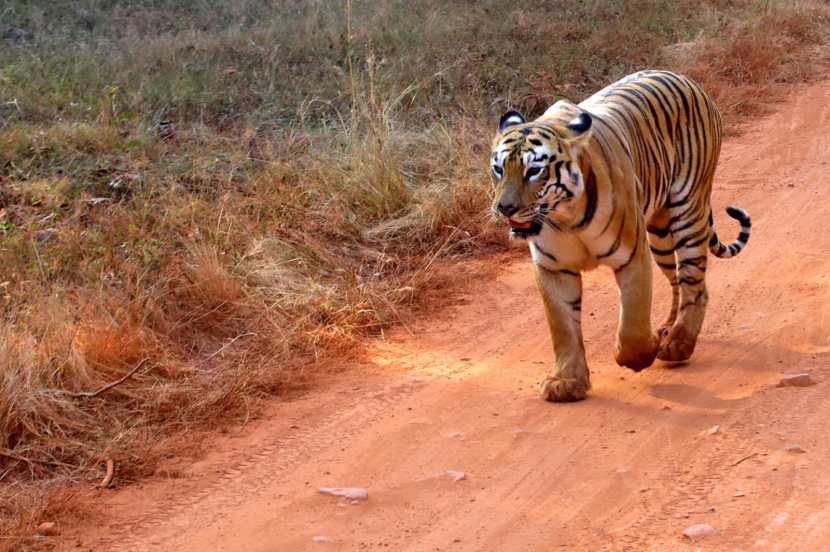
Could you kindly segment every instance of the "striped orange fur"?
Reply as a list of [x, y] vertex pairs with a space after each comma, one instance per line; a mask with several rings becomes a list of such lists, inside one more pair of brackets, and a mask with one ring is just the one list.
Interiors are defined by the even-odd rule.
[[[542, 383], [542, 395], [551, 400], [583, 399], [590, 386], [581, 333], [581, 272], [604, 264], [614, 270], [621, 293], [621, 313], [614, 356], [619, 364], [638, 370], [650, 365], [656, 357], [670, 361], [684, 361], [691, 356], [702, 324], [708, 297], [705, 282], [708, 252], [720, 257], [733, 257], [748, 243], [751, 225], [747, 212], [732, 206], [726, 212], [741, 223], [741, 231], [735, 243], [722, 245], [714, 229], [710, 198], [722, 137], [721, 115], [708, 95], [690, 79], [667, 71], [640, 71], [612, 84], [577, 105], [566, 101], [555, 102], [540, 118], [529, 122], [518, 112], [510, 111], [501, 118], [492, 149], [491, 172], [495, 187], [494, 212], [512, 225], [511, 236], [528, 240], [557, 356], [554, 373]], [[650, 319], [651, 297], [651, 261], [649, 251], [672, 286], [672, 306], [667, 321], [653, 334]]]

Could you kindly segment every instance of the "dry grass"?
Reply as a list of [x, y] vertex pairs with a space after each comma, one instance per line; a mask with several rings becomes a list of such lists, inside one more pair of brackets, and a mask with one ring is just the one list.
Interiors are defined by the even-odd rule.
[[[510, 104], [535, 115], [560, 96], [577, 100], [615, 78], [642, 66], [670, 67], [693, 75], [717, 98], [731, 125], [758, 111], [785, 84], [809, 80], [818, 74], [816, 50], [827, 43], [827, 8], [819, 2], [671, 2], [655, 0], [551, 3], [542, 18], [535, 3], [477, 2], [458, 10], [438, 0], [365, 2], [331, 6], [317, 2], [236, 2], [206, 10], [206, 0], [133, 2], [129, 8], [89, 1], [75, 4], [14, 1], [0, 13], [0, 21], [34, 29], [36, 39], [0, 50], [0, 486], [0, 533], [26, 535], [59, 504], [42, 496], [66, 496], [66, 483], [95, 484], [108, 457], [117, 463], [119, 485], [153, 473], [162, 457], [172, 453], [168, 438], [189, 428], [244, 423], [263, 398], [307, 385], [322, 359], [360, 353], [360, 340], [392, 322], [435, 284], [435, 261], [504, 246], [503, 231], [493, 226], [487, 213], [489, 186], [484, 168], [494, 119]], [[121, 384], [94, 397], [81, 396], [125, 376], [141, 362], [140, 370]], [[155, 131], [161, 118], [174, 121], [178, 133], [164, 140]]]
[[826, 71], [828, 56], [825, 48], [828, 28], [828, 10], [826, 5], [810, 2], [768, 2], [760, 3], [752, 18], [733, 17], [727, 20], [716, 34], [701, 37], [690, 53], [678, 60], [679, 68], [702, 84], [725, 113], [728, 131], [734, 133], [739, 124], [746, 121], [748, 117], [757, 115], [785, 96], [791, 84], [806, 82]]

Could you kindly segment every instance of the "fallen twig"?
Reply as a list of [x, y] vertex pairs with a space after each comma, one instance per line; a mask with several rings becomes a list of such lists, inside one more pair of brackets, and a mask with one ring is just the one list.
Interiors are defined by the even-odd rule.
[[104, 477], [97, 487], [101, 488], [108, 488], [112, 482], [114, 474], [114, 461], [110, 458], [106, 458], [106, 472]]
[[131, 370], [127, 374], [115, 381], [108, 384], [93, 392], [66, 392], [67, 395], [76, 398], [93, 398], [113, 388], [127, 380], [139, 370], [150, 358], [144, 358]]
[[228, 347], [241, 338], [252, 336], [256, 336], [257, 334], [253, 332], [248, 332], [238, 335], [223, 345], [217, 350], [205, 358], [198, 362], [197, 366], [201, 366], [213, 358], [218, 355]]
[[734, 463], [733, 462], [732, 467], [734, 467], [747, 460], [758, 455], [758, 453], [754, 452], [740, 459]]

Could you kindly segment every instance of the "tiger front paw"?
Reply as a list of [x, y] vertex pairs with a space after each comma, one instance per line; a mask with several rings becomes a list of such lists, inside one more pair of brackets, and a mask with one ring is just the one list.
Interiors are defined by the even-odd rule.
[[615, 347], [615, 360], [618, 365], [629, 368], [636, 372], [638, 372], [652, 365], [659, 350], [659, 342], [656, 337], [652, 337], [643, 343], [622, 345], [618, 342]]
[[587, 396], [587, 393], [590, 388], [590, 384], [588, 380], [577, 378], [562, 378], [555, 376], [549, 376], [544, 379], [540, 385], [540, 395], [545, 400], [553, 402], [572, 402], [582, 400]]

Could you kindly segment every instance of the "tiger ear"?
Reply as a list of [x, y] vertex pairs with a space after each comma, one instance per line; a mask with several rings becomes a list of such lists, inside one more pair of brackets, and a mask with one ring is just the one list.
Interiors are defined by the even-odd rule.
[[575, 118], [566, 125], [567, 132], [566, 141], [573, 147], [580, 149], [586, 146], [592, 134], [592, 116], [586, 112], [582, 112]]
[[524, 116], [520, 113], [516, 111], [512, 110], [502, 115], [499, 122], [499, 132], [504, 131], [507, 127], [512, 126], [517, 124], [521, 124], [526, 122]]

